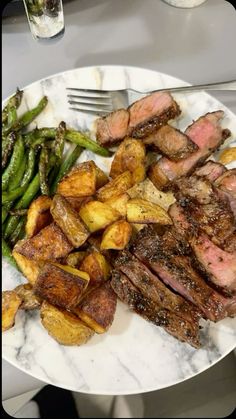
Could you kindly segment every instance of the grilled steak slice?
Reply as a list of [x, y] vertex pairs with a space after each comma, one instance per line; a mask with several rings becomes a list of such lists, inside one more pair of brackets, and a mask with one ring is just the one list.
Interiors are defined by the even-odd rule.
[[154, 325], [163, 327], [166, 331], [181, 341], [186, 342], [197, 348], [200, 347], [198, 332], [195, 323], [188, 322], [179, 317], [172, 312], [160, 306], [144, 296], [129, 280], [126, 276], [117, 270], [113, 270], [112, 274], [111, 285], [113, 289], [120, 299], [123, 302], [129, 306], [134, 311], [145, 319], [153, 323]]
[[228, 293], [236, 293], [236, 255], [227, 252], [216, 246], [207, 236], [202, 234], [198, 238], [194, 238], [191, 243], [194, 252], [199, 262], [204, 268], [208, 274], [211, 281], [216, 285], [221, 288]]
[[177, 162], [172, 161], [164, 156], [159, 160], [151, 165], [148, 175], [157, 188], [161, 189], [177, 178], [190, 173], [199, 165], [206, 160], [206, 158], [220, 146], [230, 134], [229, 129], [222, 129], [219, 123], [224, 115], [224, 111], [218, 111], [209, 113], [201, 117], [186, 129], [185, 134], [200, 148], [188, 157]]
[[218, 178], [215, 183], [216, 185], [217, 186], [224, 191], [230, 194], [236, 199], [236, 169], [232, 169], [227, 171]]
[[129, 135], [135, 138], [143, 138], [148, 136], [158, 128], [166, 124], [170, 120], [175, 118], [180, 115], [181, 111], [177, 103], [169, 93], [165, 92], [157, 92], [143, 98], [139, 100], [134, 103], [128, 108], [130, 116], [128, 134]]
[[194, 171], [194, 175], [207, 178], [210, 182], [213, 182], [218, 178], [224, 173], [225, 173], [227, 169], [226, 169], [224, 165], [218, 162], [215, 162], [211, 160], [208, 160], [203, 166], [199, 167]]
[[108, 116], [97, 119], [97, 132], [96, 136], [98, 141], [100, 145], [105, 146], [110, 146], [122, 140], [126, 135], [128, 130], [129, 118], [129, 112], [124, 109], [120, 109], [113, 112], [108, 115]]
[[169, 214], [173, 222], [175, 230], [178, 232], [179, 236], [183, 239], [185, 238], [186, 240], [194, 234], [195, 230], [196, 230], [195, 225], [193, 225], [188, 221], [186, 216], [184, 212], [184, 207], [183, 207], [177, 202], [175, 202], [175, 203], [171, 205], [168, 211]]
[[173, 255], [172, 251], [168, 252], [162, 244], [160, 238], [157, 241], [154, 236], [150, 237], [149, 234], [148, 228], [145, 228], [137, 234], [136, 239], [131, 246], [131, 252], [141, 261], [159, 276], [163, 282], [198, 307], [204, 314], [206, 318], [215, 321], [222, 319], [228, 314], [224, 302], [224, 298], [208, 285], [200, 275], [193, 269], [190, 256]]
[[225, 242], [222, 247], [226, 252], [235, 254], [236, 256], [236, 232], [233, 233], [233, 234], [229, 236]]
[[192, 198], [196, 200], [200, 204], [209, 204], [214, 196], [214, 193], [212, 185], [209, 180], [205, 178], [192, 175], [191, 177], [182, 177], [176, 180], [174, 184], [175, 194], [180, 200], [183, 196]]
[[188, 136], [177, 129], [168, 125], [164, 125], [159, 129], [143, 139], [144, 143], [151, 146], [151, 148], [158, 151], [162, 154], [166, 156], [171, 160], [177, 161], [187, 157], [192, 153], [198, 149], [198, 147]]
[[[121, 251], [115, 262], [115, 267], [125, 274], [128, 278], [140, 291], [144, 296], [163, 307], [173, 312], [180, 317], [192, 322], [199, 319], [200, 315], [195, 306], [187, 301], [185, 299], [169, 290], [160, 279], [156, 276], [142, 263], [128, 251]], [[197, 323], [195, 327], [198, 327]]]

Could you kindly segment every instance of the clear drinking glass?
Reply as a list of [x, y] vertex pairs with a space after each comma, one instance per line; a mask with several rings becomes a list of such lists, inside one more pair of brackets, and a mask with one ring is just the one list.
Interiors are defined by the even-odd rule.
[[31, 32], [33, 37], [38, 40], [49, 40], [58, 38], [63, 36], [65, 28], [64, 27], [64, 16], [63, 9], [62, 0], [23, 0]]

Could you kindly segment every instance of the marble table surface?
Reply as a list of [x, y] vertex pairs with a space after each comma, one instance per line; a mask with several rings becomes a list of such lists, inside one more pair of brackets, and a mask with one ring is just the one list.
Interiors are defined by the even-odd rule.
[[[235, 10], [228, 2], [219, 0], [209, 0], [198, 8], [189, 10], [172, 8], [160, 0], [146, 0], [145, 2], [137, 0], [127, 0], [122, 2], [103, 0], [76, 0], [66, 2], [64, 6], [66, 29], [64, 38], [56, 44], [40, 45], [31, 38], [25, 16], [6, 18], [3, 22], [3, 98], [14, 91], [17, 86], [22, 87], [33, 81], [57, 72], [86, 65], [115, 64], [135, 65], [160, 71], [179, 77], [189, 82], [194, 83], [231, 79], [235, 77], [236, 71], [236, 56], [231, 53], [236, 33], [235, 16]], [[220, 98], [227, 107], [236, 112], [235, 94], [229, 93], [218, 93], [216, 97]], [[22, 385], [18, 385], [11, 386], [11, 395], [22, 392]], [[3, 367], [8, 368], [6, 363]]]

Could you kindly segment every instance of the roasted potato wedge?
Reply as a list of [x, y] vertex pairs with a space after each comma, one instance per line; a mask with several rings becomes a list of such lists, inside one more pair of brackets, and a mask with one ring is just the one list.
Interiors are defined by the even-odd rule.
[[169, 180], [162, 170], [160, 168], [158, 163], [156, 162], [155, 162], [150, 165], [150, 166], [147, 173], [148, 177], [152, 182], [157, 189], [163, 189], [169, 182]]
[[97, 333], [101, 334], [107, 331], [112, 324], [114, 317], [116, 309], [117, 301], [117, 297], [110, 285], [110, 281], [108, 281], [103, 284], [90, 292], [84, 297], [79, 306], [72, 311], [77, 315], [92, 329]]
[[38, 277], [42, 263], [26, 258], [25, 256], [17, 252], [17, 245], [13, 250], [12, 254], [24, 276], [25, 276], [31, 285], [34, 285]]
[[133, 184], [138, 183], [144, 180], [145, 176], [145, 161], [146, 153], [145, 146], [142, 141], [133, 138], [127, 137], [122, 142], [119, 146], [116, 152], [111, 165], [110, 175], [113, 179], [127, 170], [132, 173]]
[[129, 171], [125, 171], [125, 172], [121, 174], [114, 179], [111, 180], [104, 186], [97, 191], [97, 199], [100, 201], [104, 202], [111, 198], [116, 197], [124, 193], [129, 189], [131, 188], [133, 184], [132, 175]]
[[84, 251], [77, 251], [79, 252], [74, 252], [69, 254], [65, 259], [65, 264], [70, 266], [73, 267], [78, 268], [85, 257], [87, 256], [88, 252]]
[[50, 225], [41, 230], [38, 234], [31, 238], [25, 240], [19, 245], [17, 245], [17, 252], [24, 256], [28, 259], [33, 260], [55, 260], [58, 258], [62, 258], [68, 255], [72, 251], [73, 247], [72, 245], [59, 227], [55, 223], [51, 223]]
[[129, 193], [123, 193], [123, 194], [113, 197], [107, 200], [106, 203], [107, 204], [119, 212], [122, 216], [122, 217], [126, 217], [127, 209], [127, 203], [130, 198], [128, 194]]
[[44, 301], [41, 307], [41, 312], [40, 310], [42, 324], [51, 336], [59, 343], [63, 345], [80, 345], [84, 344], [94, 335], [94, 331], [85, 324], [76, 316], [64, 310], [57, 308], [45, 301]]
[[78, 213], [80, 209], [83, 205], [93, 199], [91, 198], [93, 197], [85, 197], [81, 198], [73, 197], [66, 197], [66, 199], [74, 210]]
[[163, 208], [163, 209], [168, 210], [169, 206], [175, 202], [175, 198], [172, 192], [168, 192], [164, 193], [164, 192], [158, 190], [151, 181], [150, 179], [146, 178], [145, 180], [137, 185], [135, 185], [130, 189], [126, 192], [130, 197], [131, 198], [139, 198], [144, 199], [150, 202], [158, 205]]
[[16, 287], [14, 290], [20, 298], [21, 298], [22, 302], [20, 306], [20, 309], [29, 310], [36, 309], [40, 307], [42, 300], [38, 297], [35, 294], [33, 288], [31, 284], [27, 283], [28, 284], [23, 284]]
[[236, 161], [236, 147], [230, 147], [232, 148], [224, 149], [221, 153], [219, 158], [219, 162], [223, 164], [228, 164], [232, 162], [232, 161]]
[[42, 229], [48, 225], [52, 222], [52, 217], [50, 211], [50, 207], [52, 202], [51, 198], [45, 195], [41, 195], [31, 203], [27, 213], [27, 219], [25, 228], [27, 237], [31, 237], [35, 235]]
[[127, 220], [132, 223], [143, 224], [154, 223], [167, 224], [173, 224], [171, 219], [165, 210], [158, 205], [154, 204], [143, 199], [136, 199], [132, 199], [128, 201], [127, 206]]
[[90, 280], [90, 284], [92, 285], [96, 285], [100, 284], [108, 279], [110, 275], [111, 271], [111, 267], [104, 256], [100, 253], [96, 251], [94, 251], [85, 257], [80, 267], [81, 270], [86, 272], [89, 274]]
[[81, 197], [90, 196], [94, 194], [96, 190], [96, 166], [93, 161], [88, 161], [81, 163], [75, 167], [65, 176], [63, 178], [60, 182], [57, 189], [57, 193], [58, 193], [66, 197], [70, 196], [75, 197]]
[[22, 301], [22, 300], [15, 291], [3, 291], [2, 294], [2, 331], [5, 331], [9, 329], [14, 326], [15, 321], [15, 317], [18, 310]]
[[108, 183], [109, 180], [107, 175], [97, 166], [96, 167], [96, 189], [98, 189], [102, 187], [107, 183]]
[[90, 232], [94, 232], [103, 229], [113, 222], [121, 218], [121, 214], [110, 206], [105, 203], [97, 201], [90, 201], [81, 208], [79, 214], [81, 218], [90, 231]]
[[130, 224], [126, 221], [124, 220], [119, 220], [121, 221], [117, 221], [106, 228], [103, 234], [101, 245], [101, 250], [112, 249], [117, 250], [121, 250], [125, 248], [129, 241], [131, 237], [132, 233], [132, 228]]
[[34, 287], [34, 291], [36, 295], [52, 304], [62, 308], [70, 309], [76, 306], [81, 298], [81, 297], [88, 285], [89, 281], [89, 275], [85, 272], [83, 272], [67, 265], [63, 265], [56, 263], [51, 263], [47, 262], [44, 266], [39, 275], [36, 283]]
[[90, 234], [89, 232], [80, 218], [78, 213], [74, 210], [66, 199], [62, 195], [56, 194], [53, 198], [51, 208], [51, 213], [54, 220], [64, 233], [72, 245], [76, 248], [80, 247], [86, 241]]

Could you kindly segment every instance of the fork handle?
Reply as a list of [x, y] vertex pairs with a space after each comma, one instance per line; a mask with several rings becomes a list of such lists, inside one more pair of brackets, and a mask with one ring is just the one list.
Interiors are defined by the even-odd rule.
[[163, 89], [159, 89], [151, 92], [161, 91], [160, 90], [164, 91], [179, 92], [188, 91], [207, 90], [224, 90], [235, 91], [236, 89], [236, 80], [233, 80], [225, 82], [220, 82], [204, 84], [189, 86], [176, 87]]

